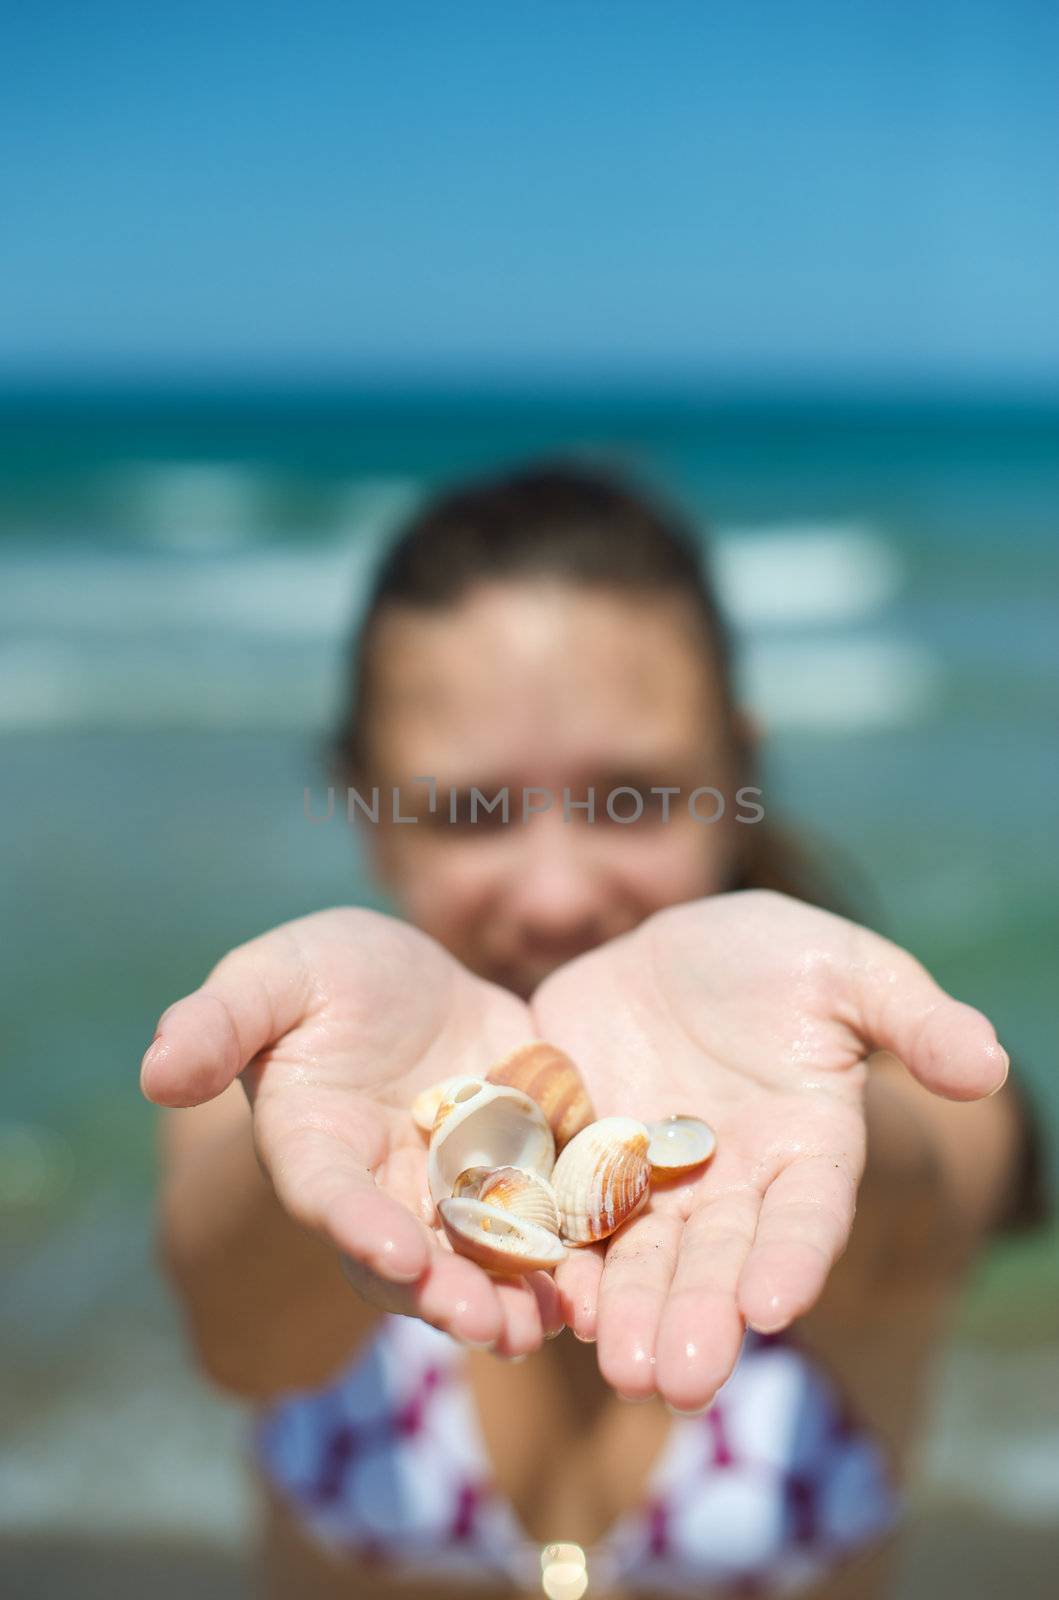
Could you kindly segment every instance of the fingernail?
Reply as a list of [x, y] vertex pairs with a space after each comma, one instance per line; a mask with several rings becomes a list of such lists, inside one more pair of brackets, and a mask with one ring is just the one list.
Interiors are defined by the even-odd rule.
[[417, 1282], [423, 1274], [418, 1270], [410, 1272], [396, 1269], [392, 1264], [384, 1262], [379, 1265], [380, 1276], [385, 1277], [388, 1282], [398, 1286], [406, 1286]]
[[165, 1047], [162, 1041], [160, 1032], [156, 1032], [142, 1058], [142, 1068], [152, 1064], [161, 1057]]
[[475, 1340], [465, 1336], [459, 1336], [461, 1343], [473, 1349], [482, 1350], [493, 1351], [498, 1340], [494, 1339], [482, 1341]]
[[500, 1359], [510, 1364], [519, 1364], [526, 1360], [526, 1353], [507, 1354], [497, 1351], [496, 1353]]
[[544, 1339], [549, 1341], [559, 1337], [565, 1330], [565, 1325], [561, 1325], [552, 1330], [545, 1331], [544, 1335]]
[[690, 1408], [681, 1408], [667, 1402], [667, 1409], [674, 1415], [682, 1417], [697, 1417], [702, 1415], [709, 1409], [713, 1402], [713, 1397], [700, 1407]]
[[654, 1398], [653, 1395], [641, 1395], [626, 1393], [619, 1390], [614, 1390], [620, 1400], [630, 1404], [636, 1404], [645, 1403]]
[[395, 1250], [395, 1242], [391, 1239], [387, 1239], [382, 1244], [380, 1256], [377, 1263], [377, 1269], [381, 1275], [394, 1284], [405, 1285], [416, 1282], [423, 1274], [425, 1267], [412, 1270], [398, 1268], [389, 1258]]
[[1001, 1080], [991, 1092], [985, 1098], [990, 1098], [999, 1093], [1005, 1086], [1010, 1073], [1010, 1058], [1003, 1047], [997, 1046], [1004, 1060], [1004, 1074]]

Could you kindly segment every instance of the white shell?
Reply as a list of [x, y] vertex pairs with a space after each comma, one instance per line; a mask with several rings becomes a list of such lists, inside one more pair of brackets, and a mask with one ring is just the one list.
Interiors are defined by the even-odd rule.
[[713, 1155], [717, 1142], [714, 1130], [700, 1118], [684, 1115], [674, 1115], [648, 1125], [650, 1139], [647, 1155], [655, 1176], [662, 1178], [679, 1175], [703, 1164]]
[[429, 1135], [433, 1127], [437, 1112], [442, 1102], [463, 1079], [463, 1075], [447, 1078], [424, 1089], [412, 1100], [411, 1114], [418, 1128], [424, 1133]]
[[646, 1155], [649, 1137], [646, 1125], [632, 1118], [618, 1116], [599, 1119], [577, 1134], [561, 1153], [550, 1177], [560, 1211], [562, 1237], [570, 1243], [588, 1243], [607, 1237], [638, 1211], [648, 1197], [651, 1169]]
[[453, 1187], [453, 1198], [473, 1198], [534, 1223], [557, 1235], [560, 1228], [559, 1210], [551, 1184], [539, 1172], [510, 1166], [492, 1169], [477, 1166], [458, 1175]]
[[565, 1258], [568, 1251], [557, 1235], [527, 1219], [469, 1197], [449, 1198], [440, 1200], [438, 1209], [442, 1224], [454, 1250], [468, 1257], [489, 1271], [509, 1276], [536, 1270], [551, 1270]]
[[451, 1196], [456, 1178], [468, 1168], [511, 1166], [525, 1168], [547, 1176], [551, 1173], [555, 1158], [553, 1135], [543, 1112], [528, 1096], [513, 1088], [490, 1084], [480, 1079], [467, 1078], [459, 1080], [454, 1093], [443, 1101], [438, 1110], [428, 1150], [428, 1185], [435, 1204]]

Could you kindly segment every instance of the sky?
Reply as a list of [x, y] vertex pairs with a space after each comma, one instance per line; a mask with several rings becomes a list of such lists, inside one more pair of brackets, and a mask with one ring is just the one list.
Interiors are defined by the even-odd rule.
[[154, 6], [138, 0], [42, 0], [8, 10], [0, 78], [0, 374], [241, 371], [335, 375], [682, 375], [697, 379], [899, 380], [1059, 385], [1059, 7], [1046, 0], [534, 0], [534, 4], [423, 0], [253, 0]]

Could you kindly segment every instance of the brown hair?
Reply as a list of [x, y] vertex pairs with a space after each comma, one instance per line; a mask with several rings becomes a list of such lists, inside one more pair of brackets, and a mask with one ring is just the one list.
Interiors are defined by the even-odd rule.
[[[351, 652], [348, 699], [329, 746], [329, 767], [340, 782], [354, 781], [369, 769], [370, 715], [377, 658], [376, 637], [381, 616], [396, 606], [435, 611], [451, 607], [482, 579], [548, 578], [644, 596], [679, 596], [691, 604], [701, 647], [730, 713], [730, 733], [744, 784], [754, 782], [754, 755], [735, 718], [733, 639], [712, 584], [702, 543], [677, 510], [616, 477], [563, 463], [549, 463], [463, 485], [428, 502], [399, 532], [378, 570]], [[745, 862], [732, 888], [770, 888], [848, 915], [845, 899], [832, 884], [821, 851], [770, 818], [747, 828]]]

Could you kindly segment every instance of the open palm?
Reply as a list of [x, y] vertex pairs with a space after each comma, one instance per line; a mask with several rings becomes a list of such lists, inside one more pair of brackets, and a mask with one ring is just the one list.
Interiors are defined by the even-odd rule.
[[299, 1223], [331, 1241], [342, 1254], [348, 1278], [363, 1297], [381, 1308], [414, 1314], [462, 1338], [515, 1354], [538, 1345], [544, 1333], [562, 1326], [558, 1294], [549, 1275], [537, 1272], [521, 1282], [497, 1283], [473, 1263], [451, 1253], [432, 1227], [423, 1140], [408, 1109], [419, 1090], [455, 1072], [480, 1072], [532, 1033], [528, 1010], [518, 998], [471, 975], [430, 938], [393, 918], [358, 909], [335, 909], [289, 923], [229, 952], [198, 990], [168, 1008], [141, 1070], [144, 1093], [160, 1105], [189, 1106], [213, 1099], [240, 1074], [252, 1106], [256, 1150], [283, 1206]]
[[[526, 1004], [466, 971], [435, 942], [396, 919], [357, 909], [327, 911], [285, 925], [228, 953], [198, 990], [168, 1008], [142, 1067], [143, 1091], [163, 1106], [189, 1106], [213, 1099], [240, 1075], [253, 1108], [256, 1149], [282, 1204], [296, 1220], [335, 1243], [361, 1296], [510, 1354], [532, 1349], [566, 1317], [581, 1336], [598, 1338], [601, 1371], [624, 1394], [660, 1393], [677, 1408], [704, 1405], [735, 1364], [745, 1322], [764, 1330], [783, 1326], [813, 1303], [848, 1236], [865, 1153], [864, 1061], [873, 1048], [890, 1049], [930, 1089], [953, 1098], [976, 1099], [1002, 1082], [1007, 1062], [985, 1017], [946, 996], [910, 955], [852, 923], [778, 895], [754, 890], [676, 906], [552, 974]], [[479, 1072], [533, 1034], [565, 1047], [582, 1067], [598, 1116], [624, 1112], [650, 1121], [671, 1112], [697, 1112], [718, 1130], [718, 1152], [701, 1174], [653, 1191], [647, 1210], [602, 1245], [572, 1252], [555, 1275], [501, 1283], [448, 1250], [431, 1224], [423, 1143], [408, 1110], [417, 1091], [454, 1072]]]
[[696, 1409], [706, 1403], [734, 1366], [746, 1322], [763, 1332], [783, 1327], [814, 1302], [849, 1235], [865, 1154], [865, 1059], [873, 1049], [890, 1049], [931, 1090], [953, 1099], [974, 1099], [999, 1087], [1008, 1062], [983, 1014], [948, 997], [907, 952], [848, 921], [776, 894], [752, 890], [682, 905], [658, 913], [634, 931], [576, 960], [547, 979], [530, 1001], [537, 1032], [568, 1050], [582, 1068], [598, 1115], [623, 1113], [651, 1120], [675, 1111], [699, 1114], [717, 1129], [718, 1149], [710, 1165], [680, 1182], [653, 1190], [648, 1208], [603, 1245], [572, 1253], [556, 1272], [568, 1318], [581, 1336], [597, 1338], [601, 1370], [614, 1387], [630, 1396], [659, 1392], [676, 1408]]

